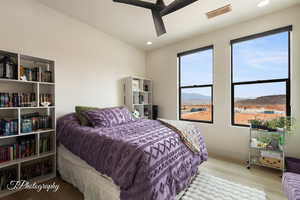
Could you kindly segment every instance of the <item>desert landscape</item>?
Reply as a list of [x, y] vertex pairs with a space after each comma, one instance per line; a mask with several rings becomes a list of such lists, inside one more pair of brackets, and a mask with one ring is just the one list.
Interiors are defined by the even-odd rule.
[[283, 116], [285, 116], [285, 105], [281, 104], [276, 104], [278, 105], [269, 105], [243, 106], [242, 107], [238, 105], [235, 106], [235, 110], [242, 108], [242, 109], [249, 110], [264, 110], [265, 112], [248, 113], [242, 112], [235, 112], [235, 124], [249, 124], [249, 120], [255, 119], [268, 120], [274, 119]]
[[[285, 95], [272, 95], [270, 96], [264, 96], [255, 98], [243, 99], [237, 99], [235, 102], [235, 108], [234, 106], [235, 114], [235, 124], [242, 124], [249, 125], [249, 120], [256, 119], [268, 120], [280, 117], [286, 115], [286, 99]], [[181, 119], [191, 120], [210, 121], [212, 120], [211, 111], [212, 107], [211, 104], [208, 104], [208, 99], [211, 97], [206, 97], [195, 95], [194, 98], [191, 98], [193, 95], [190, 94], [185, 96], [182, 100], [181, 113]]]
[[[212, 120], [211, 111], [212, 106], [210, 105], [183, 105], [181, 111], [181, 119], [192, 120], [206, 121], [210, 121]], [[192, 109], [204, 109], [203, 111], [199, 111], [191, 112]]]

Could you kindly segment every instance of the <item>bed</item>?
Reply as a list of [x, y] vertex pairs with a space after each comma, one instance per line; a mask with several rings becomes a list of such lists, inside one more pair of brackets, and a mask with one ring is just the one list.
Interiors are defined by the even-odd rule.
[[180, 193], [188, 186], [198, 170], [198, 166], [203, 162], [207, 160], [207, 150], [202, 136], [196, 127], [192, 132], [199, 138], [199, 152], [193, 152], [182, 140], [181, 136], [173, 129], [160, 122], [161, 121], [141, 119], [110, 127], [97, 127], [81, 126], [75, 114], [73, 113], [63, 117], [58, 120], [57, 131], [59, 144], [58, 151], [58, 169], [63, 179], [77, 187], [84, 195], [86, 200], [105, 200], [109, 199], [114, 200], [173, 200], [178, 199]]

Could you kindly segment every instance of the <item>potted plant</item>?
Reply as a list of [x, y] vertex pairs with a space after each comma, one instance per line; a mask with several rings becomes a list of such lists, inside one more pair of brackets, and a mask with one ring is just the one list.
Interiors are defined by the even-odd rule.
[[294, 131], [296, 121], [295, 118], [289, 116], [285, 117], [281, 117], [277, 119], [277, 125], [276, 123], [277, 131], [281, 131], [282, 132], [284, 131], [289, 134], [292, 134]]
[[252, 128], [255, 128], [260, 129], [262, 127], [263, 123], [262, 121], [258, 119], [256, 119], [248, 121], [250, 122]]
[[249, 120], [249, 124], [250, 123], [252, 128], [258, 128], [259, 121], [255, 119], [253, 120]]
[[292, 117], [289, 116], [285, 117], [281, 117], [278, 119], [277, 126], [277, 131], [283, 132], [284, 134], [280, 134], [279, 141], [280, 146], [283, 146], [285, 143], [285, 138], [284, 133], [285, 134], [290, 135], [291, 135], [296, 132], [293, 130], [295, 129], [296, 119]]
[[267, 130], [271, 132], [277, 131], [277, 119], [273, 119], [273, 120], [266, 121], [265, 124]]

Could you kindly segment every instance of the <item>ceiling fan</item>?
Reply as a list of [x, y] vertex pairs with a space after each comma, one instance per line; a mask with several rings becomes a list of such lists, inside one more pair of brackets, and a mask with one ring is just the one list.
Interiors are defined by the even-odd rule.
[[152, 12], [153, 19], [156, 31], [158, 37], [166, 33], [166, 31], [164, 23], [162, 19], [162, 17], [176, 11], [193, 3], [194, 2], [199, 1], [197, 0], [174, 0], [173, 2], [166, 6], [163, 0], [157, 0], [155, 4], [153, 3], [148, 2], [140, 0], [112, 0], [115, 2], [127, 4], [131, 5], [148, 9], [150, 9]]

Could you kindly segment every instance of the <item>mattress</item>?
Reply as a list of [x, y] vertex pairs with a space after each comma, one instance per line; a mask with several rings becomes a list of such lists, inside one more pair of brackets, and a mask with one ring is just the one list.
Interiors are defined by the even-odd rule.
[[[58, 146], [57, 154], [58, 170], [63, 180], [71, 184], [79, 190], [84, 196], [84, 200], [120, 200], [120, 191], [119, 187], [115, 184], [111, 178], [107, 176], [102, 174], [89, 165], [83, 160], [78, 157], [71, 152], [60, 143]], [[179, 200], [184, 192], [181, 192], [176, 199]]]
[[177, 132], [158, 121], [141, 119], [126, 123], [110, 127], [93, 127], [81, 126], [75, 114], [72, 113], [59, 119], [57, 123], [57, 136], [59, 143], [64, 145], [73, 154], [77, 156], [98, 172], [109, 176], [120, 189], [120, 199], [125, 200], [139, 200], [143, 199], [152, 200], [176, 200], [177, 194], [183, 191], [190, 183], [193, 177], [197, 172], [198, 166], [203, 162], [207, 160], [207, 149], [199, 128], [192, 128], [191, 134], [198, 140], [200, 145], [199, 152], [193, 152], [189, 148], [183, 141], [181, 137]]

